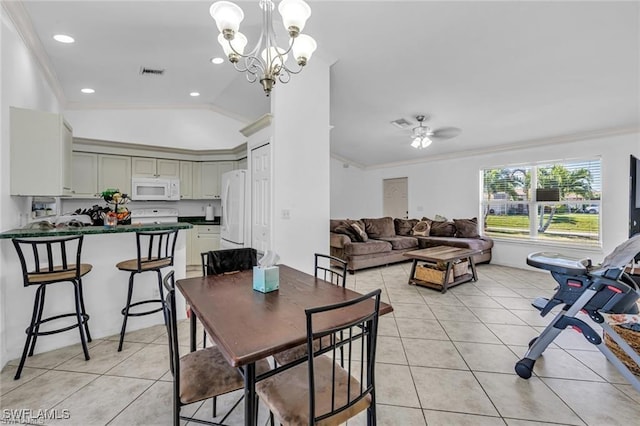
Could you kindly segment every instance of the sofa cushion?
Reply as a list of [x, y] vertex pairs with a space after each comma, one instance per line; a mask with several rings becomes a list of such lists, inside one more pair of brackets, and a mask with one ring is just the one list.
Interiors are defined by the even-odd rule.
[[393, 250], [399, 250], [411, 248], [418, 248], [418, 242], [417, 238], [412, 237], [408, 236], [396, 236], [394, 237], [386, 237], [380, 238], [380, 240], [389, 242], [391, 245]]
[[335, 230], [337, 227], [345, 224], [346, 220], [342, 219], [330, 219], [330, 232], [335, 232]]
[[354, 242], [349, 244], [344, 247], [345, 255], [358, 255], [371, 254], [383, 252], [389, 252], [393, 249], [391, 243], [385, 241], [369, 239], [367, 242]]
[[475, 249], [484, 251], [492, 248], [494, 244], [492, 239], [487, 237], [473, 238], [442, 237], [437, 237], [430, 236], [426, 237], [415, 237], [418, 239], [420, 248], [427, 248], [445, 245], [453, 247]]
[[352, 240], [347, 235], [335, 233], [336, 232], [331, 232], [330, 235], [330, 247], [341, 248], [342, 248], [347, 245], [352, 243]]
[[419, 222], [418, 219], [406, 219], [396, 218], [394, 220], [395, 234], [399, 236], [410, 236], [412, 230], [415, 225]]
[[428, 236], [430, 233], [430, 227], [431, 229], [430, 220], [429, 222], [425, 221], [419, 221], [412, 229], [411, 234], [414, 236]]
[[463, 238], [479, 238], [477, 222], [477, 218], [473, 217], [475, 218], [469, 219], [452, 219], [455, 225], [456, 231], [456, 237]]
[[365, 231], [370, 238], [391, 237], [395, 236], [395, 229], [394, 225], [393, 218], [389, 217], [385, 217], [381, 218], [366, 218], [362, 219], [365, 225]]
[[430, 234], [428, 234], [432, 236], [447, 237], [454, 237], [456, 232], [455, 226], [453, 222], [433, 221], [431, 224]]

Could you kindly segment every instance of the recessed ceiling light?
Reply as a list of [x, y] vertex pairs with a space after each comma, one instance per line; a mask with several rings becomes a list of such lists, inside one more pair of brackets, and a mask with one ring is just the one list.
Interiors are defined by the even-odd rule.
[[223, 63], [224, 61], [224, 59], [220, 57], [215, 57], [211, 59], [211, 61], [212, 63], [218, 65]]
[[75, 41], [73, 37], [66, 35], [62, 34], [58, 34], [53, 36], [54, 40], [55, 40], [62, 43], [74, 43]]
[[81, 92], [86, 94], [90, 94], [95, 93], [95, 90], [91, 88], [84, 88], [80, 90], [82, 91]]
[[190, 96], [195, 97], [200, 96], [200, 93], [198, 92], [192, 92], [191, 91]]

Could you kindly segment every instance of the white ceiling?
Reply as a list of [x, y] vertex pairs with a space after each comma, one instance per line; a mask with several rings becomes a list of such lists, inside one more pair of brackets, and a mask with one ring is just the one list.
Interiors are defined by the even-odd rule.
[[[332, 154], [365, 166], [369, 166], [531, 143], [540, 143], [569, 135], [640, 128], [640, 2], [584, 2], [338, 1], [309, 1], [313, 13], [304, 31], [315, 38], [319, 46], [316, 55], [334, 63], [331, 69], [331, 147]], [[213, 1], [168, 1], [25, 1], [25, 6], [56, 73], [69, 106], [76, 108], [103, 106], [176, 106], [205, 105], [250, 122], [269, 110], [269, 102], [257, 84], [250, 84], [228, 63], [214, 67], [208, 60], [223, 53], [216, 41], [217, 29], [207, 10]], [[435, 128], [452, 126], [462, 128], [461, 136], [437, 142], [420, 152], [410, 147], [410, 130], [400, 130], [389, 123], [399, 117], [412, 120], [421, 112], [429, 116], [426, 124]], [[246, 15], [241, 30], [255, 43], [259, 29], [259, 10], [256, 1], [238, 1]], [[143, 77], [138, 74], [140, 66], [165, 68], [164, 77]], [[55, 32], [73, 35], [77, 42], [67, 46], [51, 40]], [[81, 87], [94, 87], [97, 93], [89, 96], [80, 93]], [[197, 90], [203, 95], [193, 99], [187, 94]]]

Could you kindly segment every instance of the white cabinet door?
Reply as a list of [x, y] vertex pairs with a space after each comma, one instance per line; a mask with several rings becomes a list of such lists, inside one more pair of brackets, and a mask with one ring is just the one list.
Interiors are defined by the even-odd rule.
[[193, 243], [194, 254], [197, 258], [199, 263], [201, 264], [201, 260], [200, 254], [207, 251], [218, 250], [220, 247], [220, 226], [216, 225], [200, 225], [194, 226], [195, 234], [195, 239]]
[[138, 177], [156, 177], [156, 158], [138, 157], [131, 157], [131, 175]]
[[110, 188], [119, 189], [121, 193], [131, 194], [131, 157], [126, 156], [108, 155], [98, 154], [98, 193]]
[[72, 195], [72, 130], [60, 114], [10, 107], [10, 114], [10, 191], [10, 195], [26, 195], [59, 196]]
[[180, 178], [180, 163], [178, 160], [160, 159], [156, 159], [156, 172], [158, 176], [176, 178]]
[[93, 153], [77, 152], [72, 153], [73, 172], [72, 191], [73, 197], [82, 198], [94, 198], [98, 192], [98, 155]]
[[219, 169], [218, 162], [201, 162], [201, 198], [208, 199], [219, 198], [220, 194]]
[[192, 199], [202, 199], [202, 184], [201, 186], [202, 180], [202, 162], [193, 162], [192, 167], [193, 167], [192, 174], [193, 181], [192, 182]]
[[179, 167], [180, 173], [179, 177], [180, 181], [180, 189], [181, 199], [193, 199], [193, 163], [190, 161], [179, 161]]

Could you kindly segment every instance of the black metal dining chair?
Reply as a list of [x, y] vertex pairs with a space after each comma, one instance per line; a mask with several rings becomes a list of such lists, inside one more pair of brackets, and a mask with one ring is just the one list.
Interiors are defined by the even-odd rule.
[[[339, 425], [366, 409], [368, 425], [376, 425], [375, 384], [375, 357], [381, 289], [379, 289], [355, 299], [331, 305], [306, 309], [307, 344], [307, 357], [306, 361], [258, 382], [256, 386], [256, 392], [262, 401], [283, 425]], [[358, 314], [359, 319], [340, 325], [329, 323], [332, 313], [339, 317], [338, 312], [354, 309]], [[338, 362], [338, 352], [342, 347], [348, 355], [343, 367]], [[318, 341], [329, 341], [328, 345], [315, 348]]]
[[[20, 362], [14, 379], [19, 379], [27, 357], [33, 355], [38, 336], [55, 334], [78, 328], [85, 359], [90, 360], [87, 343], [92, 341], [88, 325], [89, 316], [86, 312], [83, 295], [82, 278], [91, 271], [92, 265], [81, 262], [83, 235], [69, 237], [40, 239], [12, 239], [21, 264], [24, 287], [36, 285], [37, 287], [31, 321], [26, 331], [27, 337]], [[70, 282], [74, 288], [75, 312], [51, 316], [43, 319], [46, 290], [49, 285], [62, 282]], [[58, 320], [72, 316], [77, 321], [73, 324], [52, 330], [41, 331], [40, 326], [51, 321]]]
[[[129, 317], [144, 316], [163, 311], [164, 298], [163, 293], [162, 268], [173, 266], [176, 241], [177, 241], [178, 229], [160, 231], [136, 232], [136, 238], [137, 258], [120, 262], [115, 266], [120, 270], [130, 272], [126, 305], [121, 311], [124, 317], [120, 335], [118, 351], [122, 350], [127, 323]], [[133, 293], [135, 275], [145, 272], [156, 272], [158, 281], [159, 299], [142, 300], [131, 304]], [[159, 306], [140, 312], [131, 312], [131, 308], [150, 304]]]

